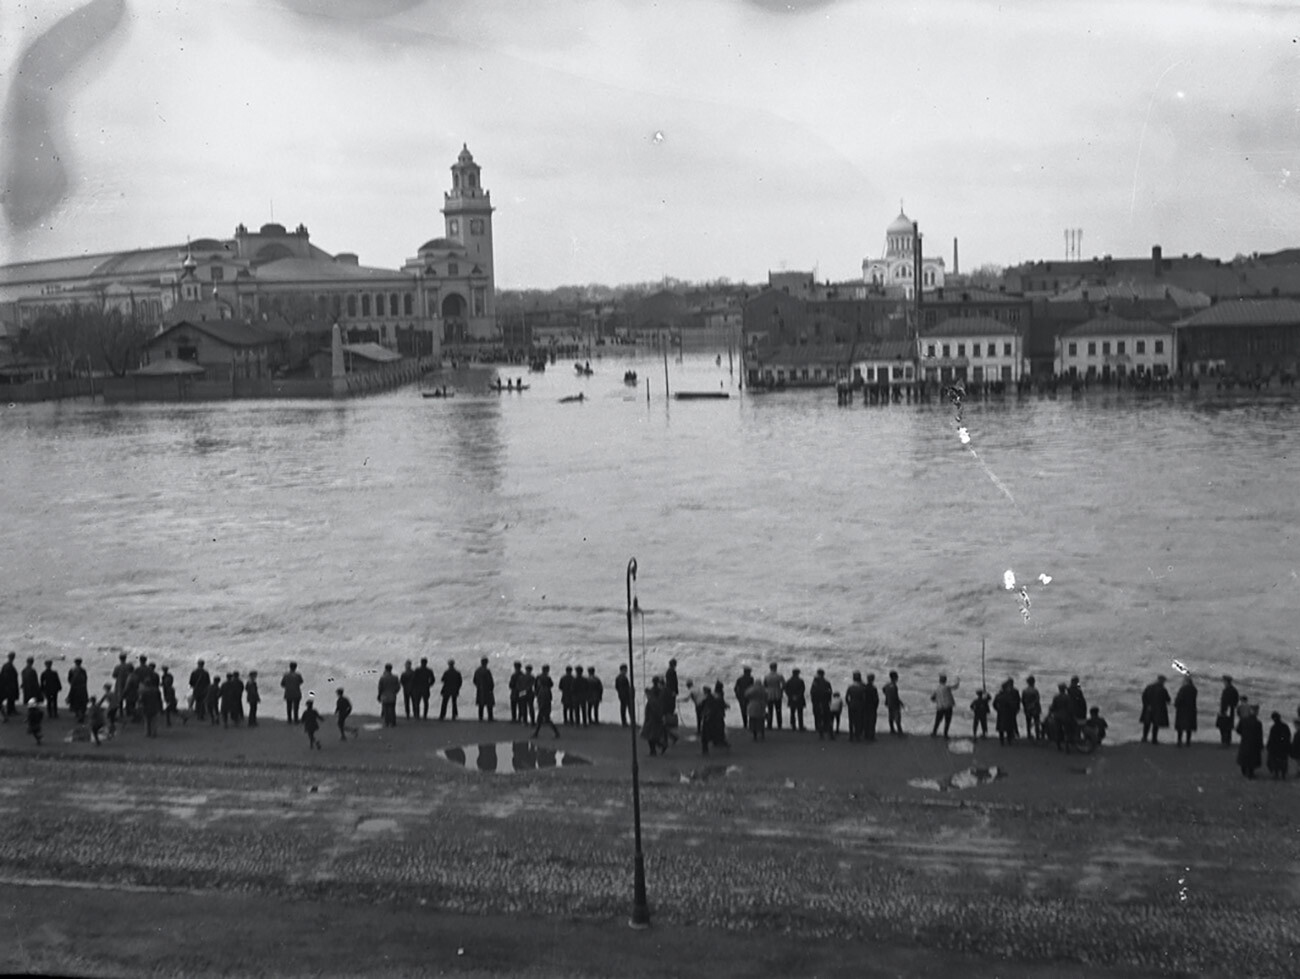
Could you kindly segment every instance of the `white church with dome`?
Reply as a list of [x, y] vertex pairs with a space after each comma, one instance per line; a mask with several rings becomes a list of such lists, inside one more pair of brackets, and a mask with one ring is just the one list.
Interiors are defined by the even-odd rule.
[[[884, 253], [882, 258], [862, 260], [862, 281], [873, 290], [883, 291], [887, 294], [915, 298], [914, 267], [914, 252], [915, 230], [913, 221], [904, 213], [900, 202], [900, 213], [886, 228]], [[921, 262], [921, 288], [924, 293], [944, 286], [945, 266], [943, 257], [927, 257], [923, 255]]]

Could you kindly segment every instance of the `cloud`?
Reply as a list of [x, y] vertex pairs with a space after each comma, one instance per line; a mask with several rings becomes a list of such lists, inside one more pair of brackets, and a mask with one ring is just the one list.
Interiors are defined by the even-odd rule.
[[125, 16], [125, 0], [92, 0], [62, 18], [29, 44], [16, 64], [1, 123], [4, 136], [3, 181], [3, 211], [11, 229], [22, 230], [36, 225], [57, 206], [69, 187], [68, 167], [72, 152], [64, 121], [74, 81], [83, 85], [91, 80], [87, 72], [76, 74], [76, 69], [89, 65], [90, 55], [121, 27]]

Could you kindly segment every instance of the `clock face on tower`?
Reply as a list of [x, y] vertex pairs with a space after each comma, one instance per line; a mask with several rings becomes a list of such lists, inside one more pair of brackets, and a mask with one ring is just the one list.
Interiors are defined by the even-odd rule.
[[455, 236], [459, 235], [459, 220], [453, 218], [448, 221], [448, 231], [449, 235]]

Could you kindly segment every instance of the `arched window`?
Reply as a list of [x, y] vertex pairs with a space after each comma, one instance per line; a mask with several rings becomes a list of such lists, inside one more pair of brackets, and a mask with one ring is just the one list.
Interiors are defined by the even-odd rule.
[[397, 293], [391, 293], [389, 297], [389, 312], [391, 316], [395, 316], [399, 315], [399, 298]]
[[375, 295], [375, 316], [383, 316], [385, 308], [385, 296], [382, 292]]
[[361, 317], [369, 317], [371, 314], [371, 298], [369, 294], [362, 294], [361, 299]]
[[409, 316], [413, 314], [413, 295], [410, 293], [405, 293], [403, 305], [405, 315]]

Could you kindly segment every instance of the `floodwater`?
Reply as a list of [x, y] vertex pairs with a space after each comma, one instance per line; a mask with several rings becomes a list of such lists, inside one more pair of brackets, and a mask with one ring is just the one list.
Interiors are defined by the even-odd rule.
[[[426, 400], [415, 387], [354, 401], [111, 406], [71, 403], [0, 407], [5, 599], [0, 605], [0, 642], [22, 654], [69, 662], [77, 655], [101, 678], [120, 650], [150, 654], [183, 676], [199, 656], [218, 669], [260, 669], [265, 699], [289, 659], [298, 661], [310, 687], [344, 685], [365, 704], [382, 663], [427, 657], [438, 672], [453, 658], [466, 677], [487, 657], [502, 706], [512, 661], [595, 667], [605, 681], [609, 715], [614, 671], [627, 660], [626, 567], [638, 560], [633, 656], [638, 678], [677, 657], [681, 676], [732, 683], [742, 664], [825, 669], [838, 689], [853, 671], [899, 671], [908, 729], [928, 726], [928, 694], [940, 670], [960, 678], [959, 709], [980, 683], [982, 642], [989, 684], [1035, 672], [1043, 688], [1076, 673], [1120, 740], [1136, 725], [1140, 687], [1177, 659], [1201, 678], [1202, 736], [1211, 736], [1219, 673], [1233, 673], [1244, 693], [1292, 716], [1300, 699], [1296, 528], [1300, 523], [1299, 406], [1292, 400], [1195, 394], [966, 400], [961, 444], [950, 404], [837, 407], [833, 390], [754, 394], [738, 390], [725, 353], [669, 362], [670, 390], [730, 391], [730, 400], [673, 401], [665, 397], [663, 360], [604, 355], [584, 377], [563, 361], [541, 374], [511, 369], [530, 389], [489, 394], [485, 371], [439, 376], [456, 396]], [[1003, 587], [1009, 569], [1031, 602], [1026, 621], [1021, 595]], [[627, 368], [639, 371], [639, 387], [622, 383]]]
[[468, 769], [493, 774], [513, 774], [547, 768], [566, 767], [592, 764], [589, 760], [565, 751], [527, 741], [515, 741], [450, 747], [439, 752], [444, 759]]

